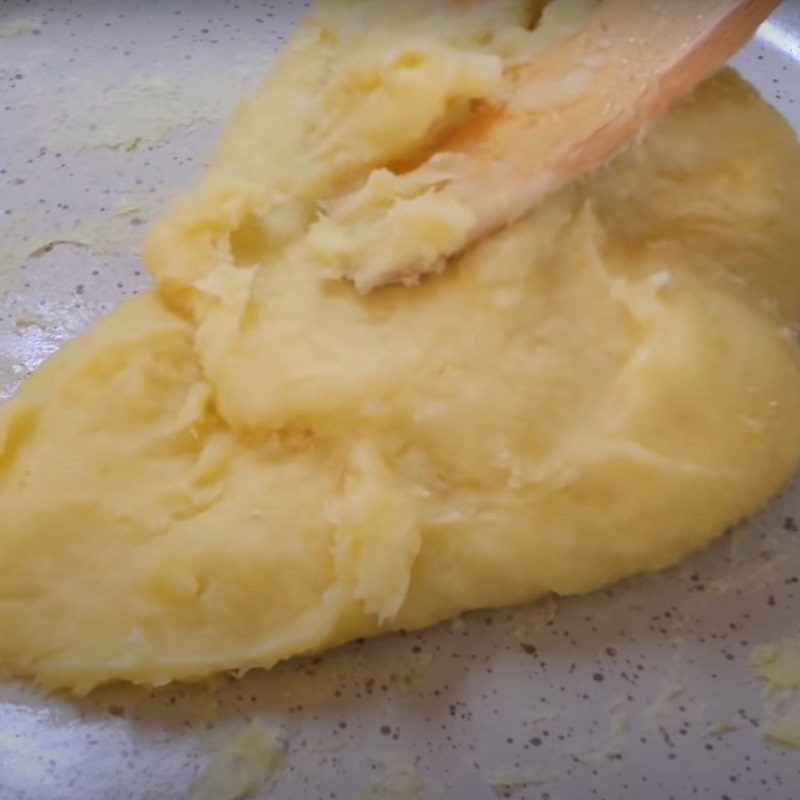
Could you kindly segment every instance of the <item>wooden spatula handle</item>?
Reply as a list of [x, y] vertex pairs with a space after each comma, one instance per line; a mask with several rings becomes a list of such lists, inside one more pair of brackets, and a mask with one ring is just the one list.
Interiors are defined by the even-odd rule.
[[513, 69], [509, 75], [509, 101], [501, 107], [488, 107], [438, 145], [435, 157], [447, 152], [450, 181], [438, 191], [471, 211], [474, 222], [456, 251], [386, 265], [366, 282], [356, 283], [362, 291], [393, 282], [413, 283], [426, 273], [441, 268], [444, 259], [491, 232], [520, 218], [553, 192], [604, 162], [630, 141], [644, 132], [665, 110], [719, 68], [748, 40], [779, 0], [602, 0], [582, 30]]
[[585, 85], [579, 95], [549, 108], [525, 109], [524, 103], [494, 112], [459, 131], [442, 149], [455, 151], [469, 157], [460, 161], [464, 168], [452, 186], [476, 210], [477, 222], [473, 236], [478, 237], [523, 215], [547, 195], [598, 166], [634, 138], [643, 133], [668, 108], [723, 65], [748, 40], [779, 0], [605, 0], [585, 29], [557, 50], [532, 59], [515, 76], [516, 93], [523, 95], [532, 86], [563, 81], [569, 74], [585, 76]]

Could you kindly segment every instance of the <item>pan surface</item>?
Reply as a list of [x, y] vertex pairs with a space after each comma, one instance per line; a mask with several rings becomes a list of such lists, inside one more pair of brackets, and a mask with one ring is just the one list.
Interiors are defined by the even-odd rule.
[[[192, 783], [221, 752], [252, 732], [280, 727], [287, 752], [270, 777], [256, 773], [254, 796], [287, 800], [366, 797], [485, 800], [501, 795], [558, 800], [797, 799], [800, 795], [800, 751], [768, 742], [760, 729], [781, 702], [748, 669], [753, 646], [800, 634], [800, 483], [796, 483], [753, 519], [680, 567], [587, 596], [492, 613], [477, 613], [425, 632], [391, 636], [205, 687], [168, 687], [153, 692], [112, 686], [81, 700], [39, 696], [24, 683], [0, 683], [0, 800], [170, 800], [188, 797]], [[53, 0], [4, 0], [0, 13], [0, 400], [45, 356], [146, 281], [135, 251], [144, 227], [166, 200], [195, 179], [235, 98], [254, 85], [302, 10], [303, 2], [238, 0]], [[800, 131], [800, 0], [783, 3], [734, 63]]]

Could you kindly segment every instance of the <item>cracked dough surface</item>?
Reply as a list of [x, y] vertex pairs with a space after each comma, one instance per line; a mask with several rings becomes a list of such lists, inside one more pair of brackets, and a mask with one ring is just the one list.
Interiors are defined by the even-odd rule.
[[[425, 209], [425, 187], [408, 187], [388, 167], [423, 151], [437, 132], [458, 123], [473, 102], [502, 96], [502, 72], [516, 57], [563, 37], [588, 4], [552, 3], [550, 23], [528, 32], [530, 2], [473, 4], [459, 17], [428, 3], [389, 26], [381, 0], [321, 4], [304, 24], [264, 86], [240, 107], [205, 178], [154, 228], [145, 251], [155, 288], [125, 303], [40, 368], [0, 412], [0, 667], [80, 692], [115, 678], [151, 684], [261, 666], [383, 631], [429, 625], [465, 610], [523, 602], [545, 594], [586, 592], [621, 578], [674, 563], [762, 504], [790, 475], [800, 456], [800, 371], [793, 333], [800, 306], [800, 148], [786, 123], [731, 71], [708, 81], [627, 153], [418, 285], [363, 292], [330, 270], [326, 204], [337, 191], [362, 185], [371, 205], [363, 220], [366, 232], [398, 198], [409, 201], [411, 225], [398, 226], [404, 235], [434, 236], [419, 220], [458, 225], [447, 209]], [[375, 39], [362, 41], [352, 15], [364, 14]]]

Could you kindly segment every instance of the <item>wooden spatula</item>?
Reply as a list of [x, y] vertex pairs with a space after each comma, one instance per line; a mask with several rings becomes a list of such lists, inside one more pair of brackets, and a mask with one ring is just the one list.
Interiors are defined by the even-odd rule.
[[440, 143], [436, 153], [455, 153], [449, 182], [438, 190], [471, 208], [475, 222], [454, 252], [422, 256], [400, 264], [386, 258], [385, 267], [360, 281], [357, 275], [351, 276], [362, 291], [390, 283], [413, 283], [427, 272], [440, 269], [444, 259], [483, 236], [521, 217], [547, 196], [604, 162], [624, 145], [647, 130], [648, 126], [675, 102], [723, 65], [749, 38], [777, 4], [777, 0], [602, 0], [582, 30], [556, 46], [539, 53], [511, 72], [509, 100], [505, 106], [486, 110]]

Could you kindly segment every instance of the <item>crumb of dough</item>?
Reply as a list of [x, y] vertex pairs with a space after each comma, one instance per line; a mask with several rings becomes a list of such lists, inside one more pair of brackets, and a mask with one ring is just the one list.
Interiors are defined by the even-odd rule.
[[612, 733], [619, 734], [628, 730], [629, 726], [629, 717], [627, 709], [624, 704], [624, 701], [617, 701], [609, 708], [610, 716], [610, 729]]
[[527, 716], [527, 719], [530, 724], [537, 724], [548, 721], [554, 720], [561, 716], [561, 712], [557, 710], [545, 710], [538, 710]]
[[730, 720], [716, 720], [707, 724], [702, 731], [701, 735], [704, 737], [721, 737], [728, 733], [732, 732], [739, 729], [740, 725]]
[[669, 716], [677, 711], [679, 700], [688, 687], [685, 681], [676, 679], [672, 677], [662, 678], [660, 692], [651, 704], [647, 707], [647, 716], [652, 720]]
[[358, 800], [418, 800], [424, 784], [418, 772], [414, 757], [405, 753], [386, 753], [372, 759], [372, 763], [382, 772], [380, 778], [372, 783], [358, 796]]
[[466, 630], [467, 626], [466, 622], [462, 616], [459, 616], [454, 619], [448, 624], [448, 628], [449, 632], [454, 633], [462, 633]]
[[573, 754], [574, 759], [579, 763], [589, 766], [594, 766], [606, 763], [616, 758], [625, 748], [625, 734], [628, 730], [630, 725], [628, 710], [624, 699], [617, 699], [608, 706], [609, 718], [608, 722], [610, 735], [603, 744], [605, 746], [596, 748], [587, 752]]
[[39, 314], [29, 313], [21, 314], [16, 316], [14, 321], [16, 326], [20, 328], [34, 327], [45, 328], [47, 325], [47, 320]]
[[604, 764], [611, 760], [611, 758], [619, 751], [610, 747], [603, 750], [598, 750], [575, 754], [574, 757], [577, 762], [587, 766], [596, 766]]
[[800, 749], [800, 713], [787, 715], [775, 716], [766, 720], [761, 727], [761, 731], [766, 740], [776, 744]]
[[74, 151], [101, 148], [131, 150], [146, 144], [157, 144], [168, 140], [175, 132], [201, 123], [218, 121], [228, 114], [232, 105], [231, 87], [251, 87], [262, 66], [262, 62], [253, 63], [234, 58], [211, 73], [185, 67], [135, 73], [122, 80], [112, 81], [98, 71], [73, 72], [57, 78], [50, 84], [30, 90], [20, 103], [29, 113], [35, 133], [42, 145], [54, 149]]
[[117, 202], [112, 209], [112, 216], [127, 216], [142, 211], [139, 204], [124, 200]]
[[[121, 201], [106, 214], [62, 220], [55, 224], [44, 224], [42, 220], [34, 216], [18, 215], [0, 231], [0, 297], [9, 296], [20, 289], [25, 279], [24, 270], [28, 262], [41, 257], [60, 245], [83, 248], [95, 255], [106, 256], [138, 255], [143, 231], [165, 203], [165, 198], [159, 192], [143, 194], [139, 197]], [[38, 177], [33, 180], [43, 194], [47, 189], [46, 178]]]
[[388, 683], [401, 698], [418, 694], [425, 686], [427, 669], [433, 661], [433, 654], [430, 650], [417, 653], [413, 653], [409, 656], [400, 660], [391, 670], [388, 676]]
[[44, 21], [42, 17], [29, 17], [10, 20], [0, 24], [0, 39], [13, 38], [20, 36], [39, 33], [44, 25]]
[[138, 252], [144, 220], [133, 216], [134, 211], [123, 215], [116, 214], [61, 223], [44, 229], [39, 220], [20, 219], [7, 229], [0, 251], [0, 274], [3, 283], [0, 291], [10, 292], [18, 288], [13, 276], [26, 262], [39, 258], [61, 245], [83, 248], [96, 255], [130, 255]]
[[800, 687], [800, 637], [788, 637], [776, 642], [758, 645], [752, 649], [750, 657], [750, 668], [753, 673], [768, 682], [770, 688], [777, 691], [778, 702], [773, 702], [768, 716], [761, 727], [762, 734], [768, 742], [794, 748], [800, 748], [800, 712], [796, 710], [798, 701], [797, 691]]
[[787, 638], [779, 642], [759, 645], [753, 648], [750, 657], [750, 667], [753, 673], [766, 680], [775, 688], [784, 690], [800, 688], [800, 638]]
[[538, 632], [543, 628], [553, 623], [555, 620], [558, 608], [557, 600], [553, 595], [548, 595], [536, 604], [530, 612], [514, 630], [513, 635], [516, 640], [521, 642], [525, 642], [529, 640]]
[[[451, 242], [464, 227], [463, 210], [434, 191], [447, 177], [447, 156], [409, 178], [407, 168], [482, 107], [504, 103], [507, 70], [536, 48], [555, 47], [596, 4], [582, 0], [553, 0], [537, 27], [528, 1], [326, 0], [314, 5], [262, 86], [240, 103], [199, 185], [172, 205], [151, 230], [142, 252], [155, 286], [123, 304], [38, 369], [0, 413], [0, 667], [78, 693], [116, 679], [151, 685], [270, 667], [289, 657], [315, 654], [350, 640], [431, 625], [467, 611], [526, 603], [550, 595], [578, 594], [676, 563], [768, 500], [800, 461], [800, 357], [785, 333], [800, 317], [800, 148], [790, 127], [731, 70], [713, 77], [605, 168], [564, 189], [526, 217], [472, 248], [418, 284], [363, 291], [383, 253]], [[426, 668], [423, 659], [396, 669], [395, 686], [413, 687]], [[101, 118], [98, 136], [123, 147], [132, 133]], [[117, 87], [121, 119], [137, 102], [130, 84]], [[162, 130], [143, 104], [145, 135]], [[77, 122], [95, 121], [107, 111], [96, 103]]]
[[[17, 359], [0, 353], [0, 386], [9, 386], [13, 385], [18, 381], [21, 374], [24, 373], [24, 367]], [[0, 399], [4, 399], [8, 396], [8, 392], [0, 391]]]
[[536, 768], [524, 768], [508, 767], [496, 770], [490, 777], [488, 781], [490, 787], [503, 796], [509, 796], [517, 790], [532, 786], [539, 786], [548, 782], [549, 778]]
[[313, 744], [310, 749], [312, 753], [327, 754], [332, 754], [340, 752], [346, 747], [347, 743], [340, 737], [333, 736], [326, 739], [321, 740]]
[[279, 766], [285, 755], [288, 739], [283, 729], [266, 726], [256, 721], [239, 731], [231, 734], [193, 783], [189, 791], [188, 800], [242, 800], [258, 795]]

